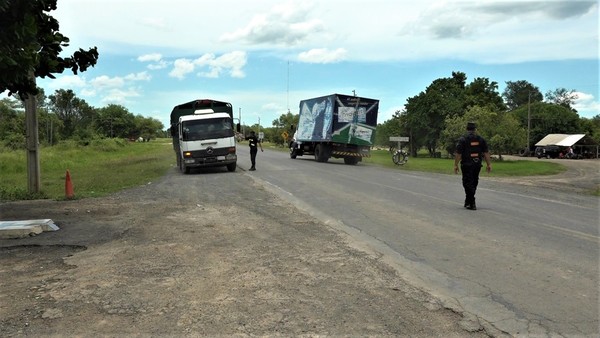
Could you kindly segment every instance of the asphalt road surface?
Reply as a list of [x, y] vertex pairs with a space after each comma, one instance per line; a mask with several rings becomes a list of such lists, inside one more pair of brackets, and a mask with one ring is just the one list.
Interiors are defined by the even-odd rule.
[[[597, 336], [599, 331], [599, 198], [554, 186], [541, 187], [516, 180], [497, 180], [482, 173], [477, 196], [477, 211], [463, 209], [464, 196], [459, 176], [411, 172], [366, 165], [345, 165], [342, 160], [332, 159], [327, 163], [317, 163], [311, 155], [292, 160], [286, 152], [268, 151], [258, 154], [257, 171], [248, 173], [281, 196], [325, 222], [360, 239], [385, 256], [388, 263], [398, 268], [403, 277], [443, 300], [446, 306], [471, 314], [505, 332], [516, 334], [526, 332], [543, 335], [551, 334]], [[597, 160], [591, 166], [593, 180], [598, 180]], [[247, 169], [246, 159], [242, 156], [240, 166]], [[564, 187], [570, 183], [558, 179]]]

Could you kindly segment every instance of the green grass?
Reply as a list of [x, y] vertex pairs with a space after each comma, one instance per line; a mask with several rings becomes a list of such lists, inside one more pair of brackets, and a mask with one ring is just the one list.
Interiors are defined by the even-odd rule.
[[[448, 158], [431, 158], [424, 154], [419, 154], [420, 157], [410, 157], [406, 164], [398, 166], [393, 163], [391, 154], [386, 150], [372, 150], [370, 158], [362, 159], [366, 163], [370, 163], [390, 167], [394, 167], [400, 170], [419, 171], [447, 174], [453, 174], [453, 169], [454, 159]], [[492, 171], [489, 176], [502, 177], [531, 176], [536, 175], [554, 175], [565, 171], [566, 167], [560, 164], [549, 162], [521, 160], [512, 161], [506, 160], [492, 160]]]
[[4, 149], [0, 150], [0, 200], [16, 200], [41, 198], [60, 199], [65, 199], [65, 187], [66, 171], [69, 170], [76, 198], [104, 196], [122, 189], [146, 184], [164, 175], [169, 168], [176, 162], [170, 139], [161, 139], [143, 143], [130, 143], [126, 141], [113, 139], [93, 141], [89, 146], [82, 146], [69, 142], [52, 147], [42, 147], [40, 151], [41, 194], [32, 195], [28, 193], [27, 182], [26, 150], [11, 151]]

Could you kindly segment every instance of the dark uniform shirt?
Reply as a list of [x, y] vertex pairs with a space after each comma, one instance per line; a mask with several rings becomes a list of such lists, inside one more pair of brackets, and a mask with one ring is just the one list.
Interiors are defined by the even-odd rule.
[[249, 145], [251, 149], [256, 149], [258, 145], [259, 142], [260, 144], [260, 141], [256, 135], [254, 136], [249, 136], [245, 139], [249, 141]]
[[457, 144], [456, 149], [457, 153], [461, 154], [461, 165], [470, 165], [477, 164], [482, 166], [482, 162], [483, 154], [489, 151], [488, 146], [484, 138], [480, 136], [473, 133], [469, 133], [464, 136], [460, 138]]

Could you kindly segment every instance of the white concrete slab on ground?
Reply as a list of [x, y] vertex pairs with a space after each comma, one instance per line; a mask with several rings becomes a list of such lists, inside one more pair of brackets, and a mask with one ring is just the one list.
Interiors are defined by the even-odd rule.
[[36, 235], [41, 233], [45, 231], [55, 231], [59, 230], [59, 227], [55, 225], [51, 219], [42, 219], [38, 220], [7, 221], [0, 221], [0, 239], [11, 239], [22, 238]]

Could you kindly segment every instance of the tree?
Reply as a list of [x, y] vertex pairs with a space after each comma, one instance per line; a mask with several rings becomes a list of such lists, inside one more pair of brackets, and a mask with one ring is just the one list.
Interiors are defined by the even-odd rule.
[[543, 101], [543, 96], [538, 87], [524, 80], [518, 81], [506, 81], [506, 87], [502, 95], [505, 100], [507, 106], [509, 110], [513, 110], [528, 104]]
[[35, 81], [36, 77], [46, 77], [54, 78], [53, 74], [62, 72], [69, 67], [75, 75], [79, 71], [84, 71], [89, 67], [95, 65], [98, 58], [98, 53], [96, 47], [86, 51], [79, 49], [70, 57], [60, 57], [63, 47], [68, 46], [69, 39], [60, 33], [58, 21], [46, 13], [56, 9], [57, 0], [4, 0], [0, 5], [0, 22], [2, 26], [0, 33], [0, 93], [8, 90], [9, 95], [17, 94], [21, 100], [25, 100], [27, 139], [28, 186], [29, 193], [40, 193], [40, 177], [38, 143], [38, 126], [35, 97], [38, 92]]
[[136, 115], [134, 119], [134, 130], [130, 134], [130, 136], [136, 138], [141, 137], [145, 140], [149, 140], [153, 138], [159, 137], [162, 133], [164, 126], [161, 121], [151, 118], [147, 118], [140, 115]]
[[390, 143], [389, 137], [396, 136], [404, 136], [408, 135], [405, 129], [404, 124], [404, 119], [401, 111], [396, 111], [391, 119], [385, 121], [377, 126], [375, 138], [375, 144], [378, 145], [388, 147], [392, 145], [396, 146], [396, 142]]
[[139, 134], [135, 132], [135, 116], [131, 113], [123, 106], [115, 104], [110, 104], [106, 107], [99, 109], [99, 117], [97, 123], [100, 132], [107, 137], [114, 138], [112, 137], [131, 138], [139, 137]]
[[530, 138], [533, 144], [534, 144], [548, 134], [553, 133], [562, 133], [567, 134], [580, 132], [580, 119], [578, 114], [574, 111], [566, 107], [550, 103], [540, 102], [536, 102], [528, 108], [527, 106], [521, 107], [511, 112], [516, 118], [520, 121], [521, 125], [527, 126], [528, 114], [530, 119]]
[[498, 83], [485, 78], [475, 78], [471, 83], [467, 85], [465, 89], [466, 93], [466, 106], [471, 107], [477, 106], [484, 107], [488, 107], [493, 111], [506, 111], [506, 106], [502, 98], [498, 91]]
[[0, 21], [2, 25], [0, 32], [0, 81], [0, 92], [9, 91], [9, 95], [16, 94], [23, 100], [30, 94], [36, 95], [38, 90], [35, 84], [35, 77], [47, 77], [54, 78], [53, 74], [61, 73], [68, 68], [75, 74], [79, 71], [84, 71], [89, 67], [95, 65], [98, 58], [97, 47], [92, 48], [87, 51], [80, 49], [71, 56], [64, 58], [59, 56], [63, 48], [69, 45], [69, 39], [60, 33], [58, 21], [46, 13], [57, 9], [57, 0], [5, 0], [0, 7]]
[[[277, 144], [286, 144], [288, 140], [284, 140], [281, 134], [285, 131], [289, 133], [294, 125], [295, 128], [298, 128], [299, 114], [292, 114], [289, 110], [286, 114], [282, 114], [279, 118], [273, 121], [272, 124], [275, 130], [274, 129], [273, 137], [275, 137], [271, 141]], [[294, 135], [289, 135], [289, 139]]]
[[502, 154], [509, 154], [517, 151], [522, 148], [526, 138], [526, 131], [519, 125], [519, 121], [510, 114], [503, 112], [495, 112], [486, 107], [475, 106], [470, 108], [463, 116], [459, 116], [448, 118], [446, 122], [446, 129], [442, 132], [442, 137], [445, 147], [449, 154], [453, 154], [458, 138], [465, 134], [465, 127], [468, 122], [476, 122], [479, 134], [486, 139], [491, 152], [502, 158]]
[[75, 135], [77, 130], [84, 130], [89, 128], [93, 122], [96, 114], [95, 110], [84, 100], [76, 97], [75, 93], [71, 90], [60, 89], [55, 91], [55, 94], [49, 96], [49, 108], [62, 122], [61, 136], [66, 139]]
[[408, 128], [411, 148], [411, 156], [415, 156], [418, 149], [422, 146], [426, 146], [431, 156], [433, 156], [439, 144], [440, 133], [444, 129], [446, 118], [462, 115], [466, 107], [465, 92], [466, 75], [461, 72], [453, 72], [451, 78], [443, 78], [434, 80], [432, 84], [427, 87], [425, 91], [414, 97], [407, 99], [406, 110], [404, 116]]
[[549, 91], [545, 94], [546, 102], [556, 104], [565, 107], [569, 109], [574, 110], [572, 106], [577, 98], [578, 100], [578, 96], [575, 92], [575, 90], [568, 90], [564, 88], [558, 88], [553, 91]]
[[0, 135], [1, 145], [11, 149], [25, 149], [25, 140], [26, 134], [24, 120], [25, 122], [25, 115], [21, 104], [17, 101], [7, 98], [0, 100]]
[[592, 118], [588, 119], [589, 118], [581, 118], [580, 124], [581, 128], [581, 133], [584, 133], [592, 138], [595, 142], [595, 144], [600, 144], [600, 115], [597, 115]]

